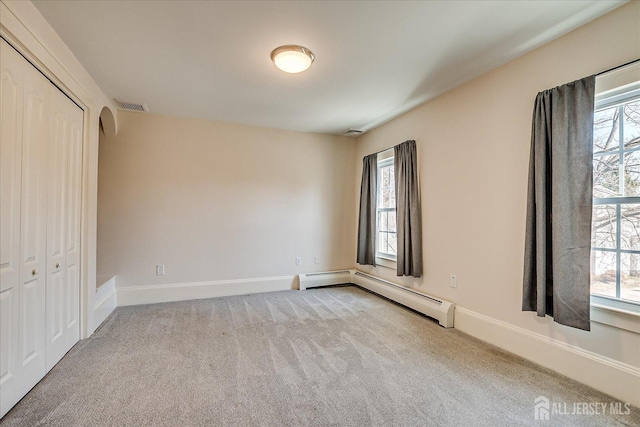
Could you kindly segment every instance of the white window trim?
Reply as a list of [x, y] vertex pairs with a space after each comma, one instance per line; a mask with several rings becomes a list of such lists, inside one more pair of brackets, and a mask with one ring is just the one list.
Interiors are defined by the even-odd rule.
[[[376, 251], [375, 255], [376, 259], [376, 264], [385, 267], [395, 269], [397, 268], [397, 257], [392, 254], [381, 252], [378, 251], [378, 225], [377, 221], [378, 213], [378, 208], [376, 208], [376, 230], [375, 237], [376, 241], [375, 243]], [[377, 188], [379, 189], [381, 185], [380, 169], [393, 164], [394, 160], [393, 154], [394, 154], [393, 150], [389, 149], [378, 154], [377, 171]], [[376, 197], [380, 196], [376, 193]]]
[[385, 255], [381, 254], [376, 254], [376, 265], [379, 266], [392, 269], [395, 270], [397, 269], [397, 259], [389, 257]]
[[591, 294], [591, 300], [590, 321], [604, 324], [636, 333], [640, 334], [640, 305], [622, 300], [613, 299], [597, 295]]
[[[633, 302], [594, 294], [590, 294], [590, 321], [640, 334], [640, 304]], [[624, 79], [623, 73], [633, 76], [637, 76], [629, 66], [619, 71], [617, 76], [613, 73], [609, 73], [597, 78], [596, 83], [596, 104], [600, 108], [620, 102], [621, 98], [628, 99], [637, 96], [640, 90], [640, 82]], [[633, 66], [640, 68], [640, 64]]]

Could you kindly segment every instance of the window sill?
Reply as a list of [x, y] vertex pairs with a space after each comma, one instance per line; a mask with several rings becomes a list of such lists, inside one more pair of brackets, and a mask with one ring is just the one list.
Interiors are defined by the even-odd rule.
[[395, 259], [390, 258], [382, 256], [376, 255], [376, 265], [379, 266], [395, 270], [397, 269], [397, 264]]
[[629, 307], [623, 307], [616, 301], [611, 301], [605, 298], [600, 298], [596, 296], [591, 296], [591, 309], [590, 313], [591, 321], [611, 326], [640, 334], [640, 307], [630, 304], [623, 304]]

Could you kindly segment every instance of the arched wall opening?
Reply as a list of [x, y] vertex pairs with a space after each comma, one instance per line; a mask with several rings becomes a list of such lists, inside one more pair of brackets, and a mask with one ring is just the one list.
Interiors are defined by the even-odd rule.
[[108, 146], [117, 133], [117, 127], [115, 115], [110, 108], [105, 106], [102, 110], [99, 117], [98, 158], [97, 209], [97, 232], [96, 277], [96, 290], [99, 292], [107, 288], [115, 288], [115, 279], [117, 271], [114, 261], [107, 251], [104, 250], [108, 237], [105, 232], [105, 225], [109, 220], [112, 210], [108, 200], [105, 196], [105, 187], [109, 185], [108, 181], [108, 175], [104, 173], [108, 167]]

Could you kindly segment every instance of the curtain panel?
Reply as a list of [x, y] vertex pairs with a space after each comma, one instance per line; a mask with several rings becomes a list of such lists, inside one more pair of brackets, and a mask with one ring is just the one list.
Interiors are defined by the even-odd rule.
[[358, 227], [357, 256], [357, 262], [362, 265], [369, 265], [376, 266], [375, 259], [376, 250], [375, 246], [377, 198], [377, 154], [373, 154], [363, 158], [362, 177], [361, 185]]
[[394, 163], [396, 204], [397, 238], [397, 276], [405, 276], [422, 277], [422, 231], [420, 197], [418, 181], [416, 143], [413, 139], [394, 147]]
[[522, 311], [536, 311], [538, 316], [551, 315], [557, 323], [590, 331], [590, 252], [591, 244], [593, 135], [595, 75], [539, 93], [534, 103], [529, 171]]

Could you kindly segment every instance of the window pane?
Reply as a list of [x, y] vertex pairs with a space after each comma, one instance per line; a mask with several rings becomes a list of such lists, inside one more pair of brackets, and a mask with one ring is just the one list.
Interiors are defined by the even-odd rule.
[[395, 185], [394, 170], [394, 166], [392, 165], [390, 166], [389, 167], [389, 175], [390, 173], [389, 186], [390, 195], [389, 202], [389, 207], [395, 208]]
[[378, 198], [377, 203], [378, 207], [382, 207], [383, 205], [383, 197], [384, 187], [383, 183], [384, 179], [384, 169], [379, 167], [378, 172], [378, 184], [377, 182], [378, 188], [377, 187]]
[[396, 232], [396, 211], [389, 211], [388, 214], [388, 230], [392, 232]]
[[389, 188], [389, 200], [388, 207], [390, 208], [394, 208], [396, 207], [395, 194], [395, 189], [393, 186]]
[[612, 297], [616, 297], [616, 253], [593, 250], [591, 258], [591, 293], [594, 294], [603, 295]]
[[640, 204], [625, 204], [621, 206], [621, 249], [640, 250]]
[[383, 170], [383, 177], [382, 184], [384, 188], [388, 188], [389, 184], [389, 168], [387, 167], [385, 167], [381, 170]]
[[392, 196], [393, 198], [393, 193], [389, 186], [385, 188], [384, 199], [384, 205], [383, 207], [387, 208], [392, 207], [391, 202]]
[[616, 205], [593, 205], [592, 230], [592, 246], [595, 248], [616, 248]]
[[621, 290], [620, 297], [624, 299], [640, 302], [640, 255], [623, 253], [621, 256]]
[[594, 117], [594, 152], [598, 152], [615, 150], [619, 148], [618, 115], [619, 109], [617, 106], [595, 112]]
[[378, 230], [381, 231], [386, 231], [387, 229], [387, 212], [378, 212]]
[[627, 153], [624, 155], [625, 185], [625, 196], [640, 196], [640, 152], [636, 151], [637, 152]]
[[594, 157], [593, 165], [594, 193], [594, 197], [601, 198], [620, 196], [619, 187], [619, 155], [606, 155]]
[[388, 249], [388, 253], [395, 255], [397, 254], [397, 235], [394, 233], [389, 233], [388, 236], [388, 245], [389, 243]]
[[390, 197], [392, 196], [390, 192], [390, 175], [389, 166], [382, 168], [381, 192], [382, 195], [381, 200], [381, 207], [385, 208], [389, 207]]
[[385, 166], [380, 169], [380, 187], [379, 191], [380, 197], [379, 202], [379, 206], [383, 208], [391, 208], [395, 207], [395, 192], [393, 170], [393, 166]]
[[381, 207], [382, 195], [382, 170], [379, 166], [377, 172], [377, 179], [376, 186], [377, 186], [376, 190], [376, 194], [377, 198], [376, 199], [377, 207]]
[[378, 252], [385, 253], [386, 253], [387, 249], [387, 233], [385, 232], [379, 232], [378, 235]]
[[623, 142], [626, 150], [628, 149], [640, 146], [640, 100], [638, 100], [624, 105], [623, 110], [624, 117], [623, 118]]

